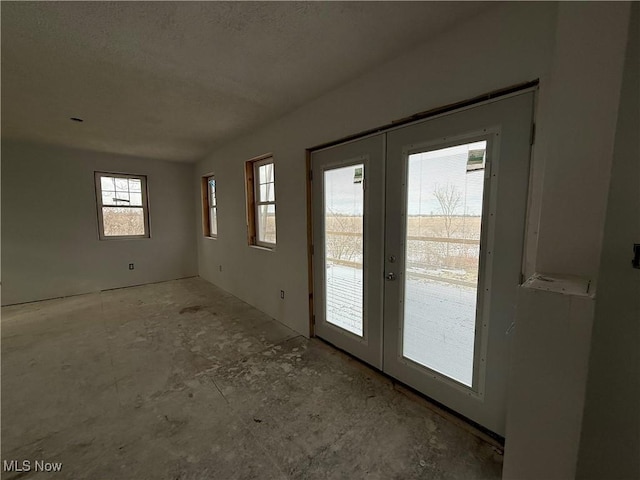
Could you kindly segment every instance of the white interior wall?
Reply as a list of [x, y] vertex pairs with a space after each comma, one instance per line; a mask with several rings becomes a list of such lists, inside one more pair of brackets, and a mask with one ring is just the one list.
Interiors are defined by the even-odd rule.
[[544, 101], [539, 104], [539, 140], [535, 146], [535, 159], [545, 165], [541, 184], [536, 188], [541, 201], [537, 219], [538, 233], [532, 261], [537, 271], [557, 279], [565, 289], [543, 286], [521, 288], [517, 307], [515, 337], [510, 365], [509, 397], [503, 479], [563, 479], [575, 477], [582, 424], [595, 303], [597, 298], [598, 269], [613, 153], [629, 17], [629, 3], [570, 2], [559, 4], [555, 48]]
[[545, 177], [539, 227], [536, 266], [538, 271], [570, 274], [592, 278], [597, 275], [612, 155], [627, 29], [626, 22], [629, 5], [624, 3], [575, 2], [560, 5], [556, 38], [556, 44], [545, 105], [541, 105], [540, 142], [536, 147], [545, 159]]
[[[197, 186], [200, 176], [213, 172], [217, 176], [219, 227], [219, 237], [215, 240], [204, 238], [198, 225], [198, 246], [200, 275], [303, 334], [308, 335], [308, 298], [306, 212], [305, 149], [408, 116], [417, 112], [459, 101], [490, 91], [537, 78], [544, 79], [549, 67], [554, 38], [556, 4], [502, 4], [429, 42], [347, 84], [252, 134], [233, 141], [209, 155], [197, 164]], [[248, 247], [246, 239], [246, 210], [244, 186], [244, 161], [268, 152], [275, 154], [278, 244], [273, 252]], [[280, 300], [279, 291], [285, 289], [285, 300]]]
[[[2, 304], [12, 304], [197, 275], [195, 240], [195, 206], [191, 200], [193, 165], [113, 155], [48, 146], [2, 141], [2, 171], [4, 181], [2, 185], [2, 269], [3, 277]], [[118, 172], [147, 175], [149, 198], [151, 239], [99, 241], [98, 237], [94, 171]], [[135, 270], [128, 270], [128, 263], [135, 263]]]
[[576, 477], [582, 479], [625, 479], [640, 478], [640, 351], [640, 270], [631, 269], [632, 245], [640, 242], [640, 87], [640, 4], [634, 3], [621, 97], [602, 252], [591, 349], [581, 440]]

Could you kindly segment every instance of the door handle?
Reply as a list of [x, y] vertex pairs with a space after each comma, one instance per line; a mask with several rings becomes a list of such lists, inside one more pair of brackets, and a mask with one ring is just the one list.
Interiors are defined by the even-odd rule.
[[391, 272], [385, 275], [386, 280], [391, 281], [395, 280], [395, 274]]

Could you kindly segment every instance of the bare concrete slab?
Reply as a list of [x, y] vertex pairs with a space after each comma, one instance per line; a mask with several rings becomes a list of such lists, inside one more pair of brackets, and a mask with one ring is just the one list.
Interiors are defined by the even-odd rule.
[[[502, 456], [492, 446], [429, 409], [425, 401], [399, 393], [389, 379], [318, 340], [308, 340], [231, 295], [199, 278], [195, 278], [2, 308], [2, 460], [31, 460], [31, 472], [2, 472], [3, 479], [201, 479], [497, 479], [501, 476]], [[63, 462], [61, 473], [34, 472], [34, 461]]]

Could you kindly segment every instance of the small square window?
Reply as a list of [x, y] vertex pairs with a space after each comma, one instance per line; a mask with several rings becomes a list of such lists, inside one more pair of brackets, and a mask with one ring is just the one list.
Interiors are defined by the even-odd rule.
[[95, 172], [95, 179], [99, 229], [99, 239], [134, 238], [150, 238], [149, 227], [146, 181], [146, 176], [99, 172]]
[[276, 242], [276, 207], [275, 184], [275, 168], [272, 155], [247, 162], [245, 170], [247, 183], [248, 239], [250, 245], [256, 245], [274, 249]]
[[203, 233], [205, 237], [216, 238], [218, 234], [217, 215], [216, 182], [215, 175], [209, 175], [202, 178], [202, 197], [203, 219]]

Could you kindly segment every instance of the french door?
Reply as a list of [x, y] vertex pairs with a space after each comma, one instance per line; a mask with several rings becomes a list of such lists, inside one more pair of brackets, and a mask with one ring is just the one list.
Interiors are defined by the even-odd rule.
[[312, 153], [314, 254], [314, 310], [316, 334], [492, 431], [504, 435], [509, 335], [521, 271], [528, 183], [531, 126], [533, 111], [533, 92], [527, 92]]
[[343, 145], [337, 148], [314, 152], [312, 156], [313, 185], [314, 249], [318, 246], [317, 254], [314, 253], [314, 292], [318, 292], [320, 301], [314, 302], [315, 334], [382, 370], [382, 346], [384, 222], [384, 175], [385, 153], [384, 136], [379, 135]]

